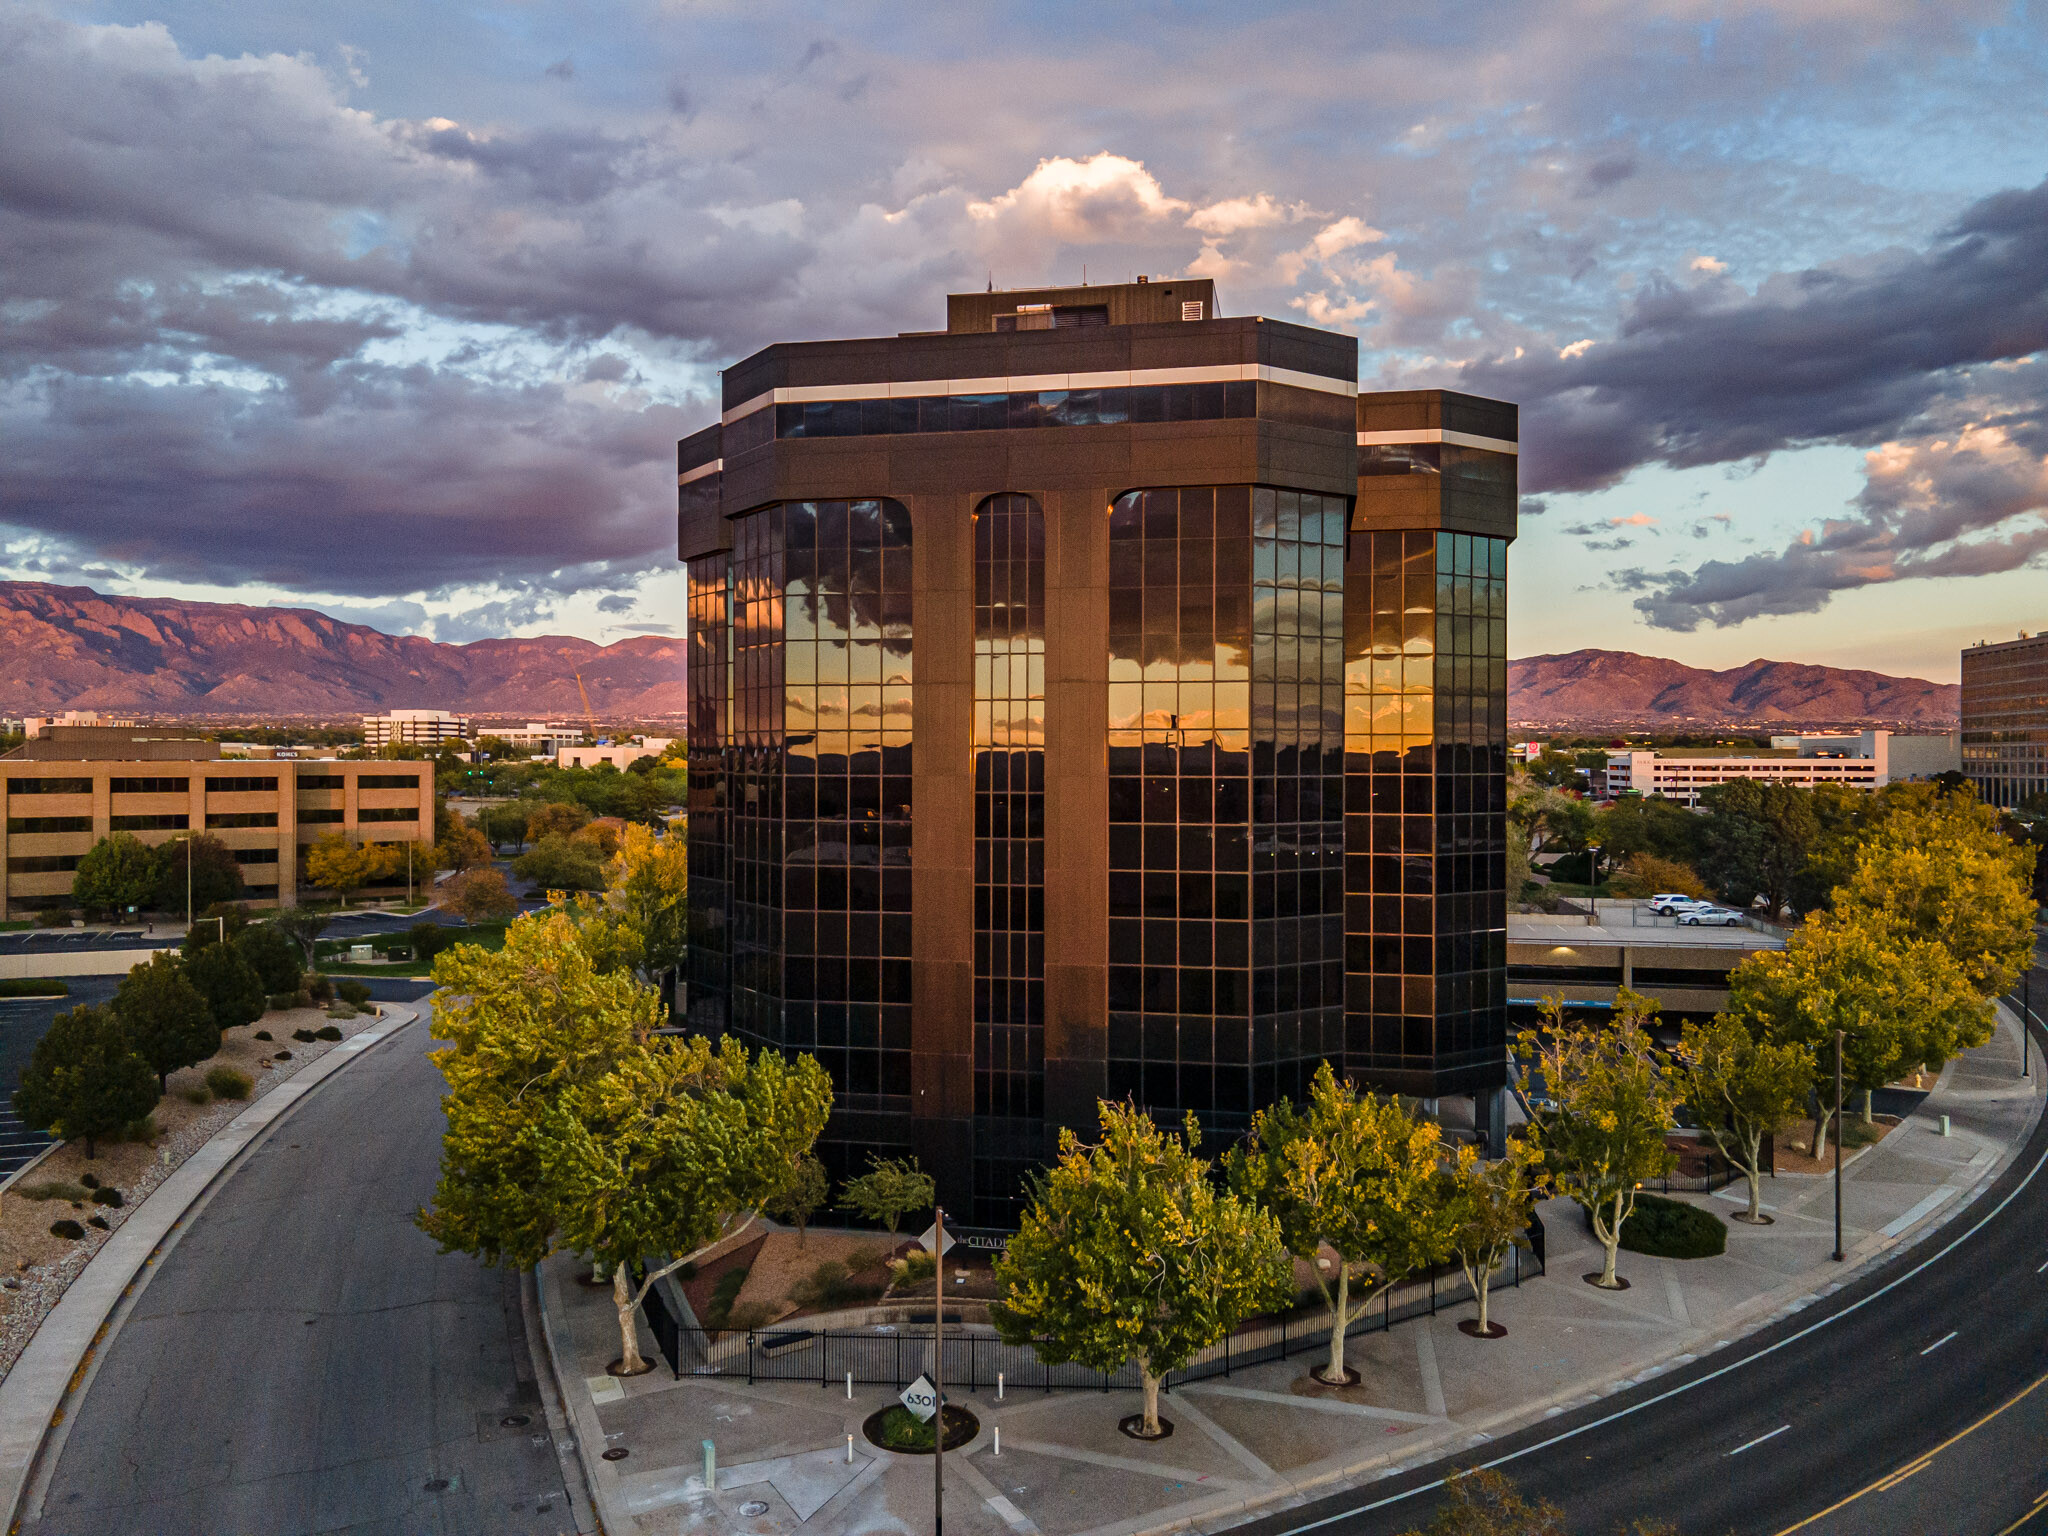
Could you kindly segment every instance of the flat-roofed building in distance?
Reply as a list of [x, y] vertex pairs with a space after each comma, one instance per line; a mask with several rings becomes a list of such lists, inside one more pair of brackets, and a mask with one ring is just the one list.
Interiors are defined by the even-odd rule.
[[1516, 530], [1516, 409], [1439, 391], [1358, 397], [1355, 339], [1286, 322], [1220, 316], [1209, 280], [950, 295], [946, 331], [770, 347], [724, 370], [722, 420], [678, 444], [680, 554], [688, 566], [692, 1028], [819, 1056], [838, 1091], [821, 1154], [838, 1177], [878, 1154], [917, 1153], [950, 1212], [992, 1229], [1015, 1222], [1027, 1172], [1049, 1160], [1062, 1126], [1093, 1134], [1098, 1098], [1129, 1098], [1170, 1121], [1189, 1108], [1227, 1137], [1265, 1103], [1303, 1093], [1318, 1062], [1414, 1095], [1475, 1094], [1489, 1118], [1505, 1076], [1505, 551]]
[[1831, 783], [1870, 791], [1893, 782], [1931, 779], [1963, 765], [1958, 734], [1898, 735], [1880, 729], [1849, 734], [1773, 737], [1773, 749], [1708, 752], [1694, 749], [1609, 751], [1606, 775], [1606, 794], [1658, 796], [1696, 807], [1705, 788], [1744, 779], [1780, 782], [1808, 788]]
[[484, 727], [479, 729], [479, 736], [496, 736], [512, 747], [535, 756], [553, 756], [561, 750], [582, 745], [587, 735], [583, 726], [557, 722], [531, 722], [522, 727]]
[[0, 903], [11, 920], [69, 901], [76, 865], [99, 839], [124, 831], [153, 846], [199, 832], [217, 838], [234, 853], [253, 902], [293, 905], [304, 882], [304, 851], [321, 837], [335, 832], [372, 844], [432, 841], [435, 797], [432, 766], [422, 762], [223, 759], [211, 740], [165, 728], [57, 728], [0, 758]]
[[2015, 808], [2037, 795], [2048, 794], [2048, 634], [2022, 635], [2012, 641], [1978, 644], [1961, 651], [1962, 771], [1974, 782], [1980, 798], [1996, 807]]
[[366, 747], [381, 749], [400, 743], [429, 747], [470, 740], [472, 731], [472, 720], [440, 709], [397, 709], [378, 716], [364, 716], [362, 720]]

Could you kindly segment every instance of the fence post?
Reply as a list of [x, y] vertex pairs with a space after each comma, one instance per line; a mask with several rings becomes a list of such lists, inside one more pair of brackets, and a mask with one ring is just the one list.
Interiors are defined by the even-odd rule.
[[1391, 1285], [1383, 1291], [1383, 1332], [1390, 1332], [1391, 1326]]
[[1437, 1309], [1437, 1296], [1436, 1273], [1435, 1267], [1432, 1266], [1429, 1273], [1430, 1285], [1430, 1312], [1432, 1317], [1436, 1315]]
[[819, 1334], [820, 1358], [820, 1388], [825, 1391], [828, 1386], [827, 1370], [830, 1338], [831, 1334], [826, 1330], [821, 1330]]
[[754, 1353], [755, 1347], [755, 1330], [749, 1329], [747, 1335], [748, 1385], [753, 1386], [755, 1381]]

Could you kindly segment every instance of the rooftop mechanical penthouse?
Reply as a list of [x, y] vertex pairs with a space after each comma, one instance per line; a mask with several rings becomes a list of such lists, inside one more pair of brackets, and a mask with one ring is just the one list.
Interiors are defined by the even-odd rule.
[[1208, 280], [951, 295], [945, 332], [770, 347], [725, 370], [722, 420], [679, 444], [679, 541], [689, 586], [692, 958], [685, 1005], [693, 1028], [819, 1056], [840, 1094], [821, 1152], [836, 1176], [861, 1168], [869, 1152], [918, 1154], [950, 1210], [988, 1228], [1014, 1223], [1025, 1172], [1049, 1159], [1060, 1126], [1093, 1131], [1097, 1098], [1127, 1096], [1167, 1118], [1190, 1108], [1226, 1137], [1276, 1097], [1299, 1095], [1322, 1058], [1362, 1081], [1420, 1096], [1474, 1094], [1481, 1124], [1494, 1125], [1505, 1071], [1506, 550], [1515, 533], [1517, 410], [1511, 405], [1438, 391], [1360, 396], [1353, 338], [1257, 317], [1221, 318]]

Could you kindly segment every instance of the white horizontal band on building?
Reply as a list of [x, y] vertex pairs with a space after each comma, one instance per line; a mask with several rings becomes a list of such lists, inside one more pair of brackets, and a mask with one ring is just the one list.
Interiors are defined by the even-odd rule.
[[1389, 431], [1361, 432], [1357, 434], [1358, 446], [1405, 445], [1425, 443], [1441, 443], [1518, 456], [1518, 444], [1512, 441], [1443, 429], [1404, 429]]
[[773, 404], [900, 398], [922, 398], [961, 395], [988, 395], [1251, 381], [1271, 383], [1349, 397], [1358, 395], [1357, 382], [1257, 364], [1239, 364], [1058, 374], [784, 387], [764, 392], [721, 414], [721, 423], [727, 425]]
[[679, 487], [714, 474], [721, 473], [723, 468], [723, 458], [717, 458], [692, 468], [679, 474], [677, 483]]

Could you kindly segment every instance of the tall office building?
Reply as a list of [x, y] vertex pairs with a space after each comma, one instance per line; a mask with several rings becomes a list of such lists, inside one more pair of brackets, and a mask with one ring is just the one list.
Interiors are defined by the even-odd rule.
[[1962, 772], [1973, 781], [1982, 800], [1997, 807], [2016, 808], [2033, 796], [2048, 794], [2048, 634], [2023, 635], [2012, 641], [1976, 645], [1962, 650], [1960, 715]]
[[1409, 1094], [1494, 1096], [1505, 1075], [1505, 575], [1515, 507], [1515, 408], [1438, 391], [1358, 397], [1353, 338], [1258, 318], [1220, 318], [1207, 280], [951, 296], [945, 332], [770, 347], [725, 370], [722, 420], [679, 444], [679, 553], [688, 564], [693, 1028], [819, 1056], [839, 1091], [822, 1154], [837, 1175], [876, 1152], [917, 1152], [953, 1214], [995, 1228], [1015, 1220], [1025, 1171], [1047, 1160], [1061, 1126], [1092, 1130], [1099, 1097], [1125, 1098], [1235, 1134], [1261, 1105], [1302, 1092], [1318, 1061]]

